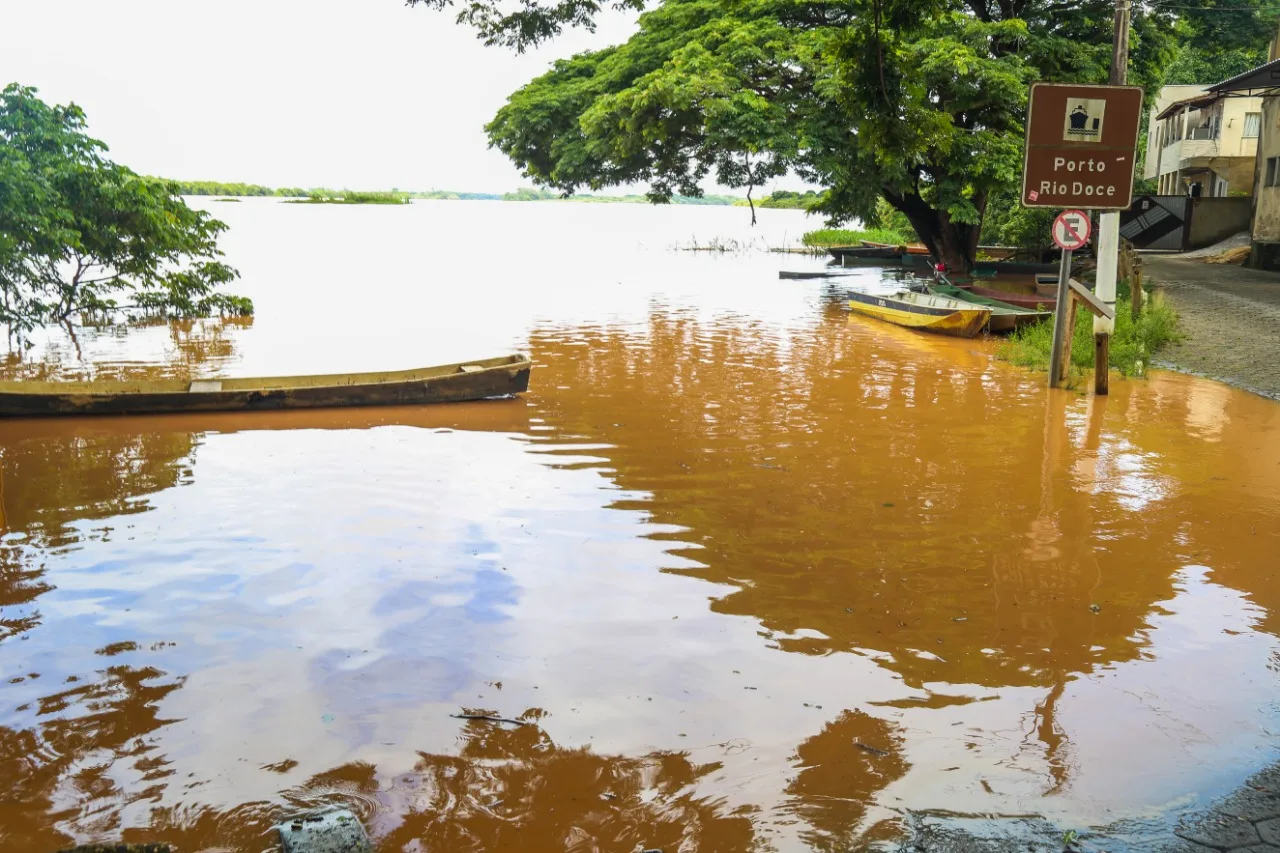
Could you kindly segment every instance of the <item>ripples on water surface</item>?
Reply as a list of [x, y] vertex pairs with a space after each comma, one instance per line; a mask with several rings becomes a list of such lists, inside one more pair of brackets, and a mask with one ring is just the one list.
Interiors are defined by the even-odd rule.
[[[1225, 792], [1274, 758], [1280, 408], [1213, 383], [1157, 372], [1149, 382], [1114, 381], [1109, 400], [1045, 393], [1042, 379], [993, 361], [988, 343], [935, 339], [846, 314], [833, 282], [776, 280], [777, 269], [820, 265], [817, 259], [749, 253], [722, 256], [669, 251], [672, 244], [745, 231], [741, 209], [441, 202], [404, 209], [283, 206], [258, 200], [216, 209], [233, 226], [225, 246], [260, 314], [244, 326], [207, 323], [51, 340], [10, 375], [247, 375], [401, 368], [526, 350], [537, 365], [523, 400], [412, 409], [0, 423], [0, 839], [5, 849], [42, 851], [89, 839], [166, 840], [181, 849], [269, 850], [271, 822], [290, 806], [343, 801], [360, 812], [384, 851], [837, 849], [896, 835], [911, 813], [1041, 814], [1075, 827], [1151, 815]], [[798, 214], [762, 211], [772, 243], [805, 230]], [[524, 718], [520, 727], [454, 719], [460, 712]]]

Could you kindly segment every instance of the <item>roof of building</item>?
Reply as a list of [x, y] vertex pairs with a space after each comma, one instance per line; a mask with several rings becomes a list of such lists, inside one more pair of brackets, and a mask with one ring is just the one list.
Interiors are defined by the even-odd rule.
[[1173, 102], [1157, 115], [1157, 120], [1164, 119], [1185, 109], [1198, 109], [1211, 104], [1221, 99], [1223, 94], [1211, 92]]
[[1258, 94], [1270, 93], [1280, 87], [1280, 58], [1217, 84], [1209, 89], [1213, 92], [1222, 94], [1229, 93], [1247, 92]]

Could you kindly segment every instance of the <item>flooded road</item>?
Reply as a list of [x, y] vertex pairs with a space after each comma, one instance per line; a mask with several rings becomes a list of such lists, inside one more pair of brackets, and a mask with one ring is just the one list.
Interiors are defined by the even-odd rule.
[[[1113, 384], [1109, 399], [1045, 392], [1044, 379], [993, 360], [989, 343], [927, 337], [847, 314], [836, 282], [776, 280], [777, 271], [821, 262], [755, 252], [721, 255], [669, 251], [673, 243], [737, 231], [739, 210], [545, 205], [438, 203], [403, 211], [273, 207], [269, 201], [230, 205], [227, 249], [260, 313], [251, 325], [202, 324], [55, 339], [9, 373], [237, 375], [405, 367], [522, 350], [535, 360], [530, 393], [520, 400], [411, 409], [0, 423], [0, 847], [39, 852], [90, 840], [165, 841], [184, 851], [273, 849], [272, 824], [290, 808], [333, 802], [354, 807], [383, 851], [600, 850], [841, 850], [897, 838], [918, 814], [1037, 815], [1074, 827], [1175, 813], [1227, 791], [1276, 758], [1280, 516], [1280, 406], [1217, 384], [1169, 373]], [[505, 215], [503, 255], [465, 236]], [[763, 210], [771, 234], [804, 230], [800, 217]], [[599, 239], [566, 254], [563, 234], [591, 228]], [[426, 261], [408, 275], [403, 248], [416, 234]], [[493, 714], [518, 724], [458, 718]]]

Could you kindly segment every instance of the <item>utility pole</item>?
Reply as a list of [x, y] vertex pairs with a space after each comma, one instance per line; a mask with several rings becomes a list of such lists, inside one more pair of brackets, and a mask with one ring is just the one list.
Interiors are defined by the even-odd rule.
[[[1118, 211], [1108, 211], [1100, 215], [1096, 280], [1096, 294], [1099, 300], [1114, 310], [1116, 302], [1116, 285], [1119, 247], [1119, 225], [1120, 215]], [[1115, 0], [1113, 36], [1113, 53], [1109, 81], [1111, 85], [1125, 85], [1127, 81], [1131, 0]], [[1095, 394], [1104, 395], [1109, 392], [1109, 361], [1110, 337], [1114, 330], [1114, 320], [1104, 317], [1095, 317], [1093, 321], [1095, 345]]]

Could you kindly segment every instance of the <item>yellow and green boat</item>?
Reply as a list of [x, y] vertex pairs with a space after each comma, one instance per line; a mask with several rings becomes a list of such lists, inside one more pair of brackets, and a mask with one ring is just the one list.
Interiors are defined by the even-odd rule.
[[946, 297], [908, 291], [902, 291], [886, 295], [852, 291], [849, 295], [849, 306], [852, 311], [906, 327], [964, 338], [973, 338], [989, 323], [992, 313], [989, 307], [970, 304]]

